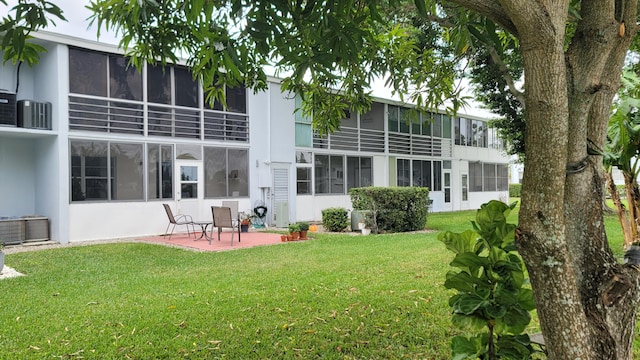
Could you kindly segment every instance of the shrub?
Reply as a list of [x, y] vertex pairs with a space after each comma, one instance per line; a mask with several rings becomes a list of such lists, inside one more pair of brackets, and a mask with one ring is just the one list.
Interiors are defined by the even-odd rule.
[[473, 333], [471, 337], [453, 336], [451, 344], [453, 358], [458, 359], [476, 358], [489, 359], [529, 359], [533, 351], [528, 334], [522, 334], [531, 319], [529, 312], [535, 308], [532, 290], [523, 286], [527, 283], [522, 261], [516, 252], [514, 237], [516, 225], [507, 223], [506, 217], [515, 207], [516, 203], [509, 205], [494, 200], [482, 205], [476, 216], [476, 221], [472, 223], [474, 229], [459, 233], [447, 232], [439, 234], [439, 240], [443, 242], [449, 250], [456, 254], [450, 266], [456, 269], [447, 273], [444, 287], [458, 291], [450, 298], [449, 303], [453, 310], [452, 322], [467, 333]]
[[344, 208], [329, 208], [322, 210], [322, 223], [325, 230], [333, 232], [341, 232], [349, 225], [348, 214], [347, 210]]
[[509, 196], [512, 197], [521, 197], [521, 189], [522, 185], [520, 184], [509, 184]]
[[356, 210], [370, 210], [373, 214], [373, 221], [378, 230], [390, 232], [400, 232], [420, 230], [426, 226], [427, 215], [429, 210], [429, 192], [428, 188], [415, 187], [367, 187], [363, 188], [351, 188], [350, 193], [353, 208]]

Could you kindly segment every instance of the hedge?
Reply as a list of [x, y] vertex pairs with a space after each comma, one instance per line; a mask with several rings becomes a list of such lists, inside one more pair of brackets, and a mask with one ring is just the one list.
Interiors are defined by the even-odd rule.
[[349, 191], [354, 210], [369, 210], [374, 213], [377, 230], [381, 232], [401, 232], [421, 230], [425, 228], [429, 209], [429, 189], [421, 187], [366, 187], [362, 188], [353, 188]]

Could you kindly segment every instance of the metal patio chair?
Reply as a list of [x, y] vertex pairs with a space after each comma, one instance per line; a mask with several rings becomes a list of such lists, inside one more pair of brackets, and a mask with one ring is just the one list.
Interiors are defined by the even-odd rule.
[[234, 229], [237, 229], [238, 235], [238, 242], [240, 242], [241, 231], [240, 230], [240, 224], [238, 221], [234, 221], [230, 207], [220, 207], [212, 206], [213, 226], [211, 230], [211, 235], [208, 239], [210, 244], [213, 237], [213, 229], [217, 228], [218, 237], [218, 241], [220, 241], [220, 236], [223, 228], [232, 228], [231, 245], [233, 245], [233, 240], [235, 232]]
[[[164, 237], [168, 232], [170, 225], [171, 227], [171, 233], [169, 233], [169, 240], [170, 240], [174, 231], [176, 226], [185, 225], [187, 229], [189, 238], [191, 236], [191, 232], [193, 232], [195, 237], [196, 232], [194, 223], [192, 217], [189, 215], [184, 215], [184, 214], [174, 217], [172, 210], [168, 204], [163, 204], [163, 206], [167, 215], [169, 222], [165, 231]], [[190, 224], [193, 231], [190, 231], [189, 226]]]

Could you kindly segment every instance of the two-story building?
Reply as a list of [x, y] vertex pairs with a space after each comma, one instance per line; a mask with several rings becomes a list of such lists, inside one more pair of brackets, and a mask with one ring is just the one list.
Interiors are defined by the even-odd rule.
[[36, 215], [48, 217], [50, 239], [63, 242], [161, 234], [168, 223], [161, 203], [169, 203], [175, 212], [191, 214], [195, 219], [210, 219], [210, 207], [226, 200], [239, 200], [240, 210], [249, 210], [262, 203], [267, 207], [266, 223], [280, 227], [294, 221], [320, 221], [322, 209], [339, 206], [351, 209], [348, 189], [363, 186], [428, 186], [435, 211], [474, 209], [490, 199], [508, 199], [508, 158], [501, 150], [501, 142], [483, 118], [461, 113], [454, 117], [441, 113], [418, 115], [409, 106], [377, 97], [368, 113], [346, 115], [340, 130], [325, 137], [314, 134], [310, 120], [295, 112], [300, 98], [282, 92], [278, 78], [270, 78], [268, 90], [256, 94], [243, 88], [226, 88], [228, 108], [205, 102], [201, 85], [193, 80], [189, 69], [178, 64], [165, 67], [147, 65], [140, 70], [129, 67], [123, 52], [113, 45], [41, 31], [35, 40], [47, 49], [36, 66], [19, 68], [9, 63], [0, 67], [0, 219]]

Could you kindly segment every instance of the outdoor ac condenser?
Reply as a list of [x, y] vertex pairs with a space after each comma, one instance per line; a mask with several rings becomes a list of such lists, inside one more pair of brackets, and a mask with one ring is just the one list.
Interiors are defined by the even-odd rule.
[[52, 106], [50, 102], [37, 102], [30, 100], [21, 100], [17, 102], [17, 125], [20, 127], [32, 129], [45, 129], [50, 130], [52, 127], [51, 120]]
[[0, 125], [17, 126], [16, 107], [16, 95], [17, 94], [3, 91], [0, 91]]

